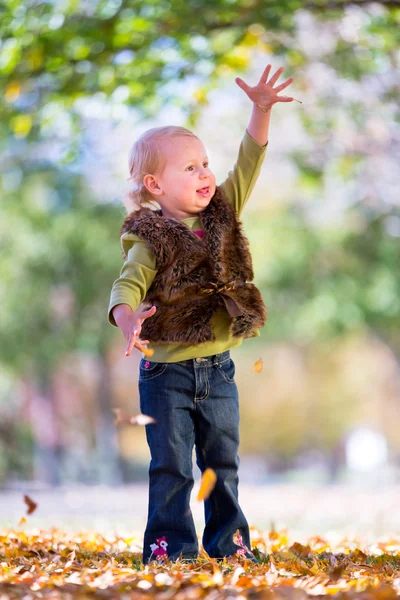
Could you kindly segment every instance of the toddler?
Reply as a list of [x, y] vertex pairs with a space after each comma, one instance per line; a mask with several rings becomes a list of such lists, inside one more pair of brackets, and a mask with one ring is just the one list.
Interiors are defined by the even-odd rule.
[[133, 186], [126, 200], [128, 212], [120, 232], [121, 245], [124, 262], [119, 278], [113, 284], [108, 314], [110, 324], [120, 327], [127, 341], [126, 356], [150, 343], [154, 354], [140, 359], [138, 382], [141, 412], [154, 418], [156, 423], [146, 425], [146, 436], [150, 451], [148, 516], [143, 545], [143, 562], [182, 559], [195, 560], [200, 550], [190, 506], [190, 495], [194, 484], [192, 454], [195, 446], [197, 464], [202, 473], [207, 468], [213, 469], [217, 476], [215, 487], [205, 502], [205, 527], [202, 539], [203, 547], [210, 557], [244, 556], [257, 563], [250, 549], [249, 526], [238, 502], [239, 432], [239, 407], [234, 364], [229, 352], [247, 338], [258, 336], [267, 319], [267, 311], [259, 291], [253, 283], [253, 270], [248, 241], [243, 232], [239, 217], [257, 179], [267, 146], [271, 107], [276, 102], [294, 99], [276, 94], [291, 83], [292, 78], [274, 88], [282, 67], [267, 81], [271, 65], [267, 65], [256, 87], [251, 87], [238, 77], [236, 81], [253, 103], [251, 119], [240, 145], [237, 161], [224, 182], [217, 186], [202, 140], [185, 128], [176, 126], [156, 127], [145, 132], [134, 144], [129, 157], [129, 168]]

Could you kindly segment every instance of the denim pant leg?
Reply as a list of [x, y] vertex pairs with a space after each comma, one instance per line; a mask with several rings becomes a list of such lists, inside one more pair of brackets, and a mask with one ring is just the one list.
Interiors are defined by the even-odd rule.
[[239, 550], [242, 554], [246, 551], [233, 541], [233, 536], [238, 529], [242, 544], [251, 550], [249, 526], [238, 501], [238, 471], [240, 460], [238, 455], [239, 443], [239, 405], [237, 385], [234, 379], [235, 365], [228, 351], [195, 361], [197, 389], [196, 398], [196, 436], [195, 434], [197, 463], [202, 472], [207, 468], [213, 469], [218, 477], [213, 491], [205, 502], [205, 529], [203, 535], [203, 546], [210, 557], [217, 558], [234, 554]]
[[156, 419], [156, 423], [146, 425], [146, 437], [150, 450], [148, 519], [144, 535], [143, 552], [143, 563], [147, 564], [151, 560], [160, 560], [167, 555], [170, 560], [177, 560], [182, 552], [182, 559], [197, 558], [198, 552], [198, 540], [190, 507], [190, 495], [194, 483], [192, 457], [195, 435], [193, 416], [194, 379], [191, 361], [182, 361], [182, 363], [150, 363], [141, 358], [139, 371], [140, 412]]

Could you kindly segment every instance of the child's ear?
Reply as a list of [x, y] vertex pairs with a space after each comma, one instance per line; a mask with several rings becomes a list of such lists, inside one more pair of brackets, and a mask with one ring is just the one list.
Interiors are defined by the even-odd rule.
[[143, 183], [148, 191], [153, 194], [158, 195], [159, 195], [163, 192], [162, 191], [157, 182], [157, 181], [154, 176], [150, 174], [146, 174], [143, 180]]

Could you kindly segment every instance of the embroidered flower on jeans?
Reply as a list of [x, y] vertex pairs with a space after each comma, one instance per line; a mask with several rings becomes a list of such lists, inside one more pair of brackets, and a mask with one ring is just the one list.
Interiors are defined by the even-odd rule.
[[167, 550], [166, 550], [168, 546], [168, 542], [166, 540], [165, 536], [156, 539], [156, 543], [154, 543], [150, 544], [150, 549], [152, 550], [152, 554], [158, 559], [156, 560], [163, 560], [163, 557], [168, 556]]
[[149, 361], [146, 361], [144, 365], [144, 368], [148, 369], [151, 364]]
[[236, 530], [235, 534], [233, 536], [233, 540], [235, 544], [236, 545], [240, 546], [240, 549], [236, 551], [235, 555], [238, 555], [247, 556], [247, 552], [248, 553], [253, 556], [253, 553], [249, 549], [243, 542], [242, 536], [240, 535], [239, 530]]

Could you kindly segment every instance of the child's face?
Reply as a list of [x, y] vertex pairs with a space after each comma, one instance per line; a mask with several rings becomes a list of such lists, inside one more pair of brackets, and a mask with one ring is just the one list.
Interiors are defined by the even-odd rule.
[[[166, 157], [165, 168], [161, 174], [145, 175], [144, 183], [160, 205], [162, 209], [163, 216], [180, 220], [196, 215], [206, 208], [215, 192], [216, 186], [215, 177], [208, 166], [208, 161], [205, 149], [202, 142], [194, 138], [180, 136], [163, 142], [163, 151]], [[206, 192], [199, 193], [200, 188], [209, 188]]]

